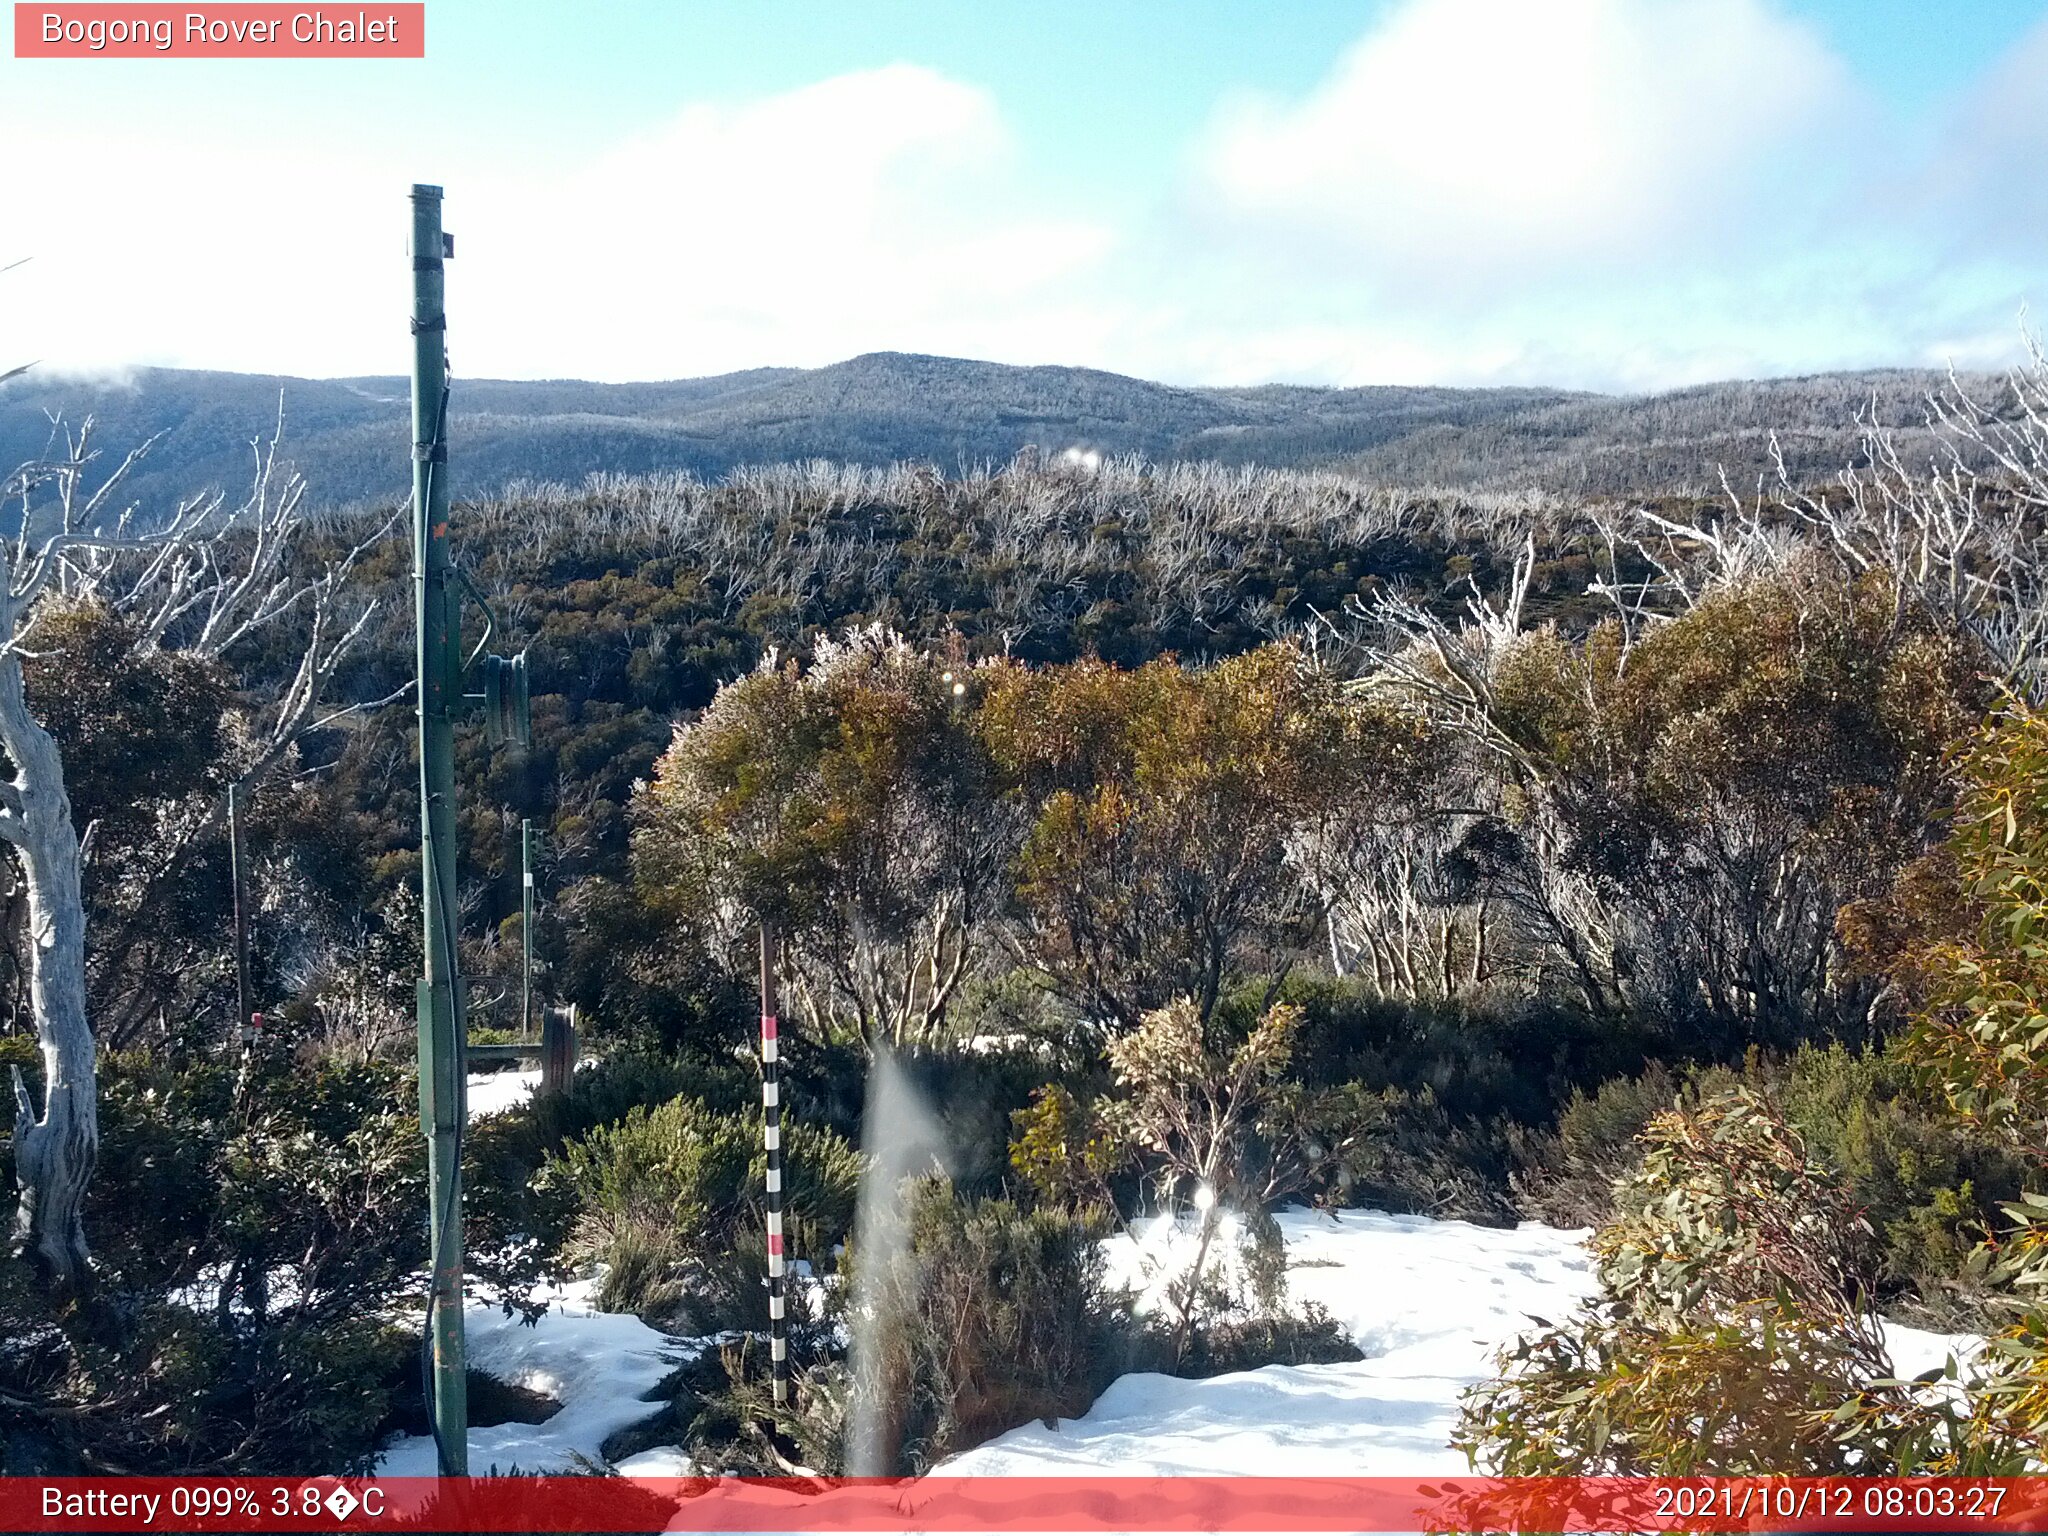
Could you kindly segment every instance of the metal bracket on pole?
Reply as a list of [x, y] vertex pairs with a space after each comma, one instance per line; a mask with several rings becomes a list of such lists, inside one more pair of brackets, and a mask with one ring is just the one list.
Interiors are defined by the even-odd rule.
[[508, 744], [522, 750], [530, 743], [530, 700], [525, 652], [509, 657], [484, 653], [497, 629], [496, 617], [480, 590], [460, 566], [452, 572], [485, 617], [485, 631], [462, 666], [465, 672], [481, 660], [483, 692], [463, 695], [462, 703], [466, 709], [480, 709], [485, 717], [488, 740], [494, 745]]
[[522, 749], [530, 743], [530, 701], [526, 655], [522, 652], [509, 658], [491, 654], [483, 658], [484, 691], [482, 701], [488, 739], [494, 745], [509, 744]]

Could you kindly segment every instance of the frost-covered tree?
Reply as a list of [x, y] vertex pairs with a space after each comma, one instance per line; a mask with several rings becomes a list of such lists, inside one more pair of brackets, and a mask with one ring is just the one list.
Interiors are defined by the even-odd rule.
[[1382, 605], [1390, 636], [1363, 685], [1373, 695], [1400, 700], [1493, 765], [1491, 789], [1476, 788], [1486, 838], [1467, 837], [1462, 851], [1482, 858], [1500, 963], [1511, 955], [1596, 1012], [1656, 1017], [1705, 1033], [1717, 1050], [1865, 1032], [1881, 986], [1846, 962], [1834, 920], [1843, 904], [1882, 892], [1896, 869], [1917, 855], [1946, 793], [1945, 749], [1983, 706], [1978, 651], [1882, 568], [1847, 570], [1812, 546], [1783, 562], [1719, 583], [1653, 624], [1611, 618], [1579, 637], [1523, 622], [1528, 566], [1498, 606], [1475, 600], [1472, 622], [1457, 627], [1411, 601]]
[[[345, 615], [341, 586], [363, 545], [309, 575], [292, 558], [303, 524], [303, 484], [275, 467], [276, 438], [256, 445], [251, 492], [238, 503], [214, 492], [187, 499], [153, 522], [119, 496], [125, 478], [149, 447], [143, 444], [94, 485], [89, 422], [75, 434], [53, 437], [54, 453], [18, 467], [4, 483], [10, 535], [0, 546], [0, 744], [12, 773], [0, 782], [0, 832], [21, 874], [30, 1001], [43, 1063], [41, 1105], [16, 1069], [14, 1151], [20, 1190], [16, 1239], [47, 1282], [63, 1288], [83, 1281], [89, 1256], [81, 1211], [97, 1155], [96, 1042], [86, 986], [86, 908], [82, 891], [82, 846], [59, 744], [29, 697], [24, 668], [56, 639], [56, 616], [94, 607], [118, 618], [135, 650], [222, 662], [260, 633], [289, 629], [300, 650], [286, 681], [246, 722], [247, 739], [236, 766], [251, 779], [280, 761], [315, 718], [324, 688], [363, 628], [368, 611]], [[181, 832], [186, 847], [212, 824], [210, 811]]]

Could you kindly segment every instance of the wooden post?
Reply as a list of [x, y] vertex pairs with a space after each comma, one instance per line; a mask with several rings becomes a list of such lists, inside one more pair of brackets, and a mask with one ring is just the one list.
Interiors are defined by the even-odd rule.
[[785, 1255], [783, 1221], [783, 1168], [779, 1082], [779, 1025], [776, 975], [779, 961], [779, 940], [772, 918], [761, 921], [760, 1005], [762, 1082], [766, 1163], [767, 1259], [773, 1403], [778, 1410], [786, 1408], [790, 1397], [786, 1331]]

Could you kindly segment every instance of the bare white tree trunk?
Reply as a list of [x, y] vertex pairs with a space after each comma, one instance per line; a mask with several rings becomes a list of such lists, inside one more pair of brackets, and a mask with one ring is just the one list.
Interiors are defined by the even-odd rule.
[[[19, 524], [0, 544], [0, 743], [16, 775], [0, 782], [0, 839], [13, 848], [27, 889], [30, 994], [45, 1071], [41, 1112], [20, 1072], [15, 1070], [16, 1243], [52, 1287], [72, 1288], [91, 1278], [82, 1217], [86, 1190], [97, 1159], [96, 1042], [88, 1021], [81, 849], [57, 743], [32, 714], [21, 666], [46, 596], [103, 603], [136, 626], [147, 648], [172, 648], [217, 658], [243, 638], [296, 612], [308, 634], [296, 673], [269, 709], [273, 717], [242, 777], [252, 779], [280, 759], [303, 731], [370, 706], [351, 706], [314, 721], [322, 689], [370, 619], [370, 607], [337, 632], [335, 594], [358, 558], [390, 525], [379, 528], [317, 576], [295, 577], [287, 556], [301, 523], [302, 482], [272, 483], [277, 437], [256, 445], [253, 491], [238, 508], [217, 492], [180, 503], [160, 528], [143, 531], [111, 497], [154, 438], [135, 448], [89, 498], [82, 496], [82, 474], [92, 458], [89, 422], [66, 441], [65, 459], [21, 466], [0, 485], [0, 494], [18, 507]], [[38, 506], [39, 488], [55, 485], [56, 507]]]
[[79, 845], [57, 745], [27, 710], [19, 654], [0, 656], [0, 743], [18, 770], [11, 783], [0, 785], [0, 833], [16, 850], [25, 880], [29, 917], [31, 994], [44, 1067], [43, 1103], [40, 1116], [18, 1067], [13, 1076], [16, 1105], [14, 1148], [20, 1192], [15, 1239], [49, 1285], [69, 1289], [86, 1279], [88, 1255], [82, 1219], [84, 1197], [98, 1151], [95, 1079], [96, 1044], [87, 1019]]

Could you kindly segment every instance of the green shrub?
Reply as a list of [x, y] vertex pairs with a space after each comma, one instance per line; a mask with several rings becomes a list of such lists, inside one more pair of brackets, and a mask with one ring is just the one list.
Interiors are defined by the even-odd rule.
[[[1232, 1130], [1228, 1155], [1182, 1157], [1181, 1177], [1212, 1161], [1238, 1202], [1260, 1206], [1289, 1197], [1330, 1205], [1366, 1204], [1400, 1213], [1419, 1213], [1495, 1224], [1516, 1219], [1509, 1187], [1513, 1157], [1509, 1123], [1462, 1121], [1448, 1114], [1427, 1085], [1418, 1090], [1351, 1082], [1328, 1086], [1305, 1084], [1291, 1078], [1263, 1086], [1261, 1103]], [[1117, 1187], [1119, 1171], [1130, 1165], [1133, 1149], [1120, 1131], [1132, 1110], [1107, 1093], [1085, 1104], [1062, 1082], [1036, 1089], [1030, 1106], [1012, 1113], [1011, 1170], [1034, 1198], [1068, 1209], [1107, 1208], [1131, 1192]], [[1166, 1053], [1184, 1075], [1194, 1071], [1196, 1057], [1175, 1047]], [[1208, 1124], [1210, 1117], [1190, 1104], [1175, 1113], [1189, 1124]]]
[[1305, 1191], [1321, 1204], [1369, 1206], [1401, 1214], [1422, 1214], [1489, 1225], [1512, 1225], [1518, 1214], [1509, 1188], [1513, 1161], [1507, 1121], [1463, 1121], [1447, 1113], [1428, 1086], [1416, 1091], [1390, 1087], [1375, 1090], [1354, 1082], [1309, 1098], [1304, 1136], [1317, 1170]]
[[[599, 874], [563, 889], [550, 920], [540, 923], [537, 938], [561, 934], [551, 979], [562, 1000], [576, 1002], [597, 1050], [609, 1054], [624, 1050], [661, 1057], [692, 1050], [712, 1059], [746, 1044], [751, 1036], [751, 986], [714, 962], [694, 921], [677, 911], [672, 893]], [[625, 808], [631, 778], [650, 769], [670, 733], [667, 725], [648, 720], [649, 735], [616, 743], [639, 757], [640, 766], [620, 781], [614, 801], [591, 804], [606, 826], [606, 841], [613, 842], [599, 867], [622, 873], [627, 830]], [[558, 810], [553, 834], [567, 838], [587, 837], [597, 829], [564, 807]], [[592, 765], [571, 772], [617, 773], [628, 754], [615, 749], [598, 752]], [[692, 708], [709, 701], [709, 687]]]
[[1021, 1044], [986, 1050], [952, 1049], [899, 1053], [894, 1059], [908, 1081], [934, 1113], [946, 1152], [946, 1167], [956, 1187], [966, 1194], [1000, 1194], [1009, 1171], [1009, 1138], [1013, 1113], [1029, 1104], [1033, 1093], [1047, 1078], [1048, 1059], [1033, 1047]]
[[[534, 1095], [508, 1110], [470, 1123], [464, 1137], [465, 1178], [473, 1220], [484, 1233], [499, 1235], [522, 1254], [526, 1270], [538, 1273], [551, 1263], [568, 1238], [576, 1212], [574, 1193], [560, 1180], [538, 1179], [541, 1168], [571, 1141], [624, 1119], [634, 1109], [663, 1105], [685, 1091], [706, 1098], [708, 1089], [721, 1107], [736, 1107], [753, 1097], [721, 1082], [722, 1072], [706, 1064], [650, 1053], [628, 1051], [610, 1055], [575, 1072], [566, 1091]], [[751, 1085], [751, 1073], [736, 1060], [728, 1075]]]
[[[579, 1200], [569, 1180], [540, 1176], [547, 1163], [573, 1141], [624, 1120], [632, 1111], [662, 1105], [686, 1090], [716, 1092], [722, 1104], [736, 1096], [721, 1080], [723, 1073], [705, 1064], [648, 1052], [624, 1051], [603, 1058], [575, 1072], [565, 1091], [533, 1095], [507, 1110], [469, 1123], [464, 1132], [465, 1193], [471, 1248], [483, 1276], [514, 1292], [563, 1276], [571, 1260], [569, 1249], [579, 1214]], [[744, 1063], [733, 1062], [728, 1075], [745, 1079]]]
[[1006, 1200], [964, 1198], [942, 1178], [905, 1184], [905, 1243], [897, 1255], [854, 1255], [854, 1294], [872, 1314], [873, 1372], [855, 1383], [849, 1412], [871, 1417], [884, 1467], [913, 1472], [1032, 1419], [1079, 1415], [1129, 1362], [1128, 1300], [1105, 1289], [1100, 1220], [1046, 1209], [1026, 1211]]
[[1061, 1072], [1086, 1072], [1101, 1049], [1097, 1032], [1084, 1021], [1076, 1009], [1031, 972], [1020, 967], [992, 977], [977, 977], [963, 984], [949, 1013], [949, 1020], [962, 1040], [980, 1038], [1027, 1044], [1044, 1052], [1044, 1063]]
[[186, 1284], [192, 1274], [194, 1241], [211, 1226], [220, 1192], [214, 1185], [233, 1115], [233, 1070], [225, 1064], [205, 1061], [181, 1068], [139, 1052], [103, 1055], [99, 1081], [100, 1151], [88, 1197], [86, 1220], [96, 1259], [142, 1290]]
[[86, 1215], [95, 1248], [95, 1285], [87, 1296], [61, 1308], [17, 1283], [0, 1287], [0, 1332], [37, 1345], [0, 1354], [0, 1387], [40, 1432], [32, 1459], [53, 1471], [113, 1467], [135, 1472], [275, 1473], [365, 1466], [397, 1390], [416, 1360], [417, 1332], [391, 1321], [414, 1295], [423, 1254], [424, 1156], [408, 1074], [385, 1063], [299, 1060], [278, 1050], [254, 1057], [245, 1077], [217, 1058], [182, 1064], [134, 1052], [101, 1058], [101, 1156]]
[[[1650, 1038], [1647, 1033], [1531, 998], [1508, 1007], [1459, 1002], [1426, 1004], [1392, 1000], [1376, 994], [1362, 979], [1298, 971], [1287, 977], [1278, 999], [1301, 1010], [1295, 1073], [1306, 1085], [1328, 1087], [1356, 1081], [1372, 1088], [1429, 1089], [1446, 1114], [1461, 1122], [1485, 1122], [1500, 1116], [1526, 1126], [1551, 1124], [1574, 1086], [1640, 1070]], [[1245, 1033], [1265, 1005], [1265, 986], [1250, 985], [1230, 993], [1218, 1014], [1228, 1027]]]
[[1094, 1107], [1082, 1105], [1065, 1085], [1053, 1082], [1034, 1091], [1029, 1107], [1011, 1112], [1013, 1138], [1009, 1150], [1010, 1167], [1038, 1203], [1071, 1211], [1105, 1210], [1114, 1202], [1109, 1182], [1124, 1153]]
[[1957, 1309], [1956, 1289], [1969, 1276], [1971, 1253], [2002, 1222], [1998, 1211], [2021, 1196], [2029, 1166], [2014, 1150], [1975, 1130], [1921, 1086], [1909, 1065], [1885, 1054], [1852, 1052], [1838, 1046], [1802, 1049], [1789, 1062], [1780, 1095], [1786, 1117], [1815, 1155], [1839, 1173], [1875, 1228], [1880, 1244], [1879, 1286], [1888, 1299], [1912, 1297], [1939, 1317], [1963, 1324], [1982, 1320]]
[[376, 1315], [281, 1316], [240, 1336], [184, 1305], [154, 1301], [139, 1309], [117, 1349], [80, 1351], [86, 1370], [143, 1371], [144, 1379], [110, 1394], [120, 1407], [115, 1440], [94, 1447], [95, 1455], [132, 1470], [155, 1468], [164, 1473], [209, 1470], [248, 1475], [367, 1470], [397, 1398], [417, 1373], [419, 1332]]
[[1661, 1062], [1652, 1062], [1640, 1075], [1607, 1080], [1589, 1094], [1575, 1087], [1552, 1132], [1518, 1139], [1522, 1165], [1514, 1182], [1525, 1206], [1542, 1219], [1563, 1227], [1598, 1226], [1612, 1217], [1614, 1186], [1641, 1162], [1640, 1135], [1655, 1115], [1672, 1105], [1682, 1080]]
[[859, 1138], [863, 1116], [870, 1056], [864, 1044], [822, 1041], [807, 1029], [785, 1029], [781, 1038], [781, 1080], [787, 1119], [800, 1123], [827, 1126], [852, 1138]]
[[[636, 1311], [660, 1322], [704, 1331], [729, 1316], [755, 1322], [744, 1302], [757, 1287], [763, 1260], [765, 1156], [758, 1118], [719, 1113], [690, 1098], [677, 1097], [660, 1106], [635, 1108], [622, 1120], [567, 1143], [542, 1180], [573, 1191], [579, 1209], [573, 1242], [576, 1255], [608, 1265], [598, 1303], [607, 1309]], [[822, 1261], [851, 1228], [863, 1162], [856, 1148], [832, 1131], [795, 1123], [784, 1130], [785, 1230], [789, 1256]]]
[[742, 1057], [708, 1059], [689, 1055], [626, 1052], [608, 1056], [575, 1072], [567, 1092], [528, 1100], [527, 1114], [550, 1142], [558, 1146], [595, 1128], [620, 1122], [634, 1108], [662, 1105], [685, 1092], [719, 1110], [738, 1111], [758, 1102], [757, 1071]]
[[[1299, 1088], [1296, 1100], [1332, 1151], [1307, 1191], [1320, 1200], [1493, 1223], [1514, 1220], [1528, 1204], [1555, 1220], [1566, 1205], [1595, 1206], [1572, 1222], [1581, 1225], [1605, 1213], [1608, 1182], [1628, 1159], [1589, 1178], [1567, 1198], [1531, 1201], [1532, 1189], [1548, 1196], [1561, 1155], [1554, 1127], [1584, 1093], [1574, 1085], [1640, 1068], [1649, 1035], [1532, 999], [1514, 1007], [1399, 1002], [1379, 996], [1357, 978], [1297, 973], [1288, 978], [1279, 997], [1300, 1012], [1289, 1076]], [[1249, 988], [1232, 993], [1218, 1014], [1225, 1033], [1245, 1033], [1265, 993]], [[1656, 1105], [1669, 1101], [1669, 1090], [1643, 1096], [1640, 1114], [1620, 1138], [1624, 1147]]]
[[1643, 1128], [1676, 1098], [1693, 1104], [1739, 1084], [1770, 1098], [1812, 1156], [1835, 1175], [1874, 1228], [1877, 1258], [1872, 1280], [1882, 1300], [1912, 1303], [1932, 1320], [1964, 1327], [1978, 1323], [1970, 1261], [1976, 1246], [1997, 1225], [1999, 1205], [2018, 1197], [2024, 1185], [2025, 1161], [1947, 1110], [1917, 1079], [1910, 1066], [1883, 1051], [1854, 1052], [1838, 1044], [1824, 1048], [1807, 1046], [1775, 1060], [1753, 1052], [1741, 1071], [1711, 1065], [1678, 1072], [1655, 1062], [1639, 1076], [1609, 1080], [1591, 1094], [1575, 1091], [1552, 1134], [1518, 1136], [1517, 1190], [1527, 1210], [1560, 1226], [1601, 1225], [1613, 1216], [1613, 1187], [1641, 1162]]
[[2048, 1317], [2039, 1301], [2048, 1282], [2048, 1194], [2041, 1193], [2048, 1152], [2042, 1129], [2048, 1121], [2048, 949], [2041, 940], [2048, 921], [2048, 713], [2012, 699], [1955, 756], [1960, 783], [1950, 835], [1941, 849], [1901, 875], [1889, 900], [1853, 917], [1883, 968], [1913, 1006], [1901, 1053], [1971, 1130], [1996, 1139], [2027, 1171], [2028, 1192], [2003, 1208], [2002, 1230], [1976, 1261], [2006, 1315], [1972, 1365], [1969, 1455], [1955, 1458], [1961, 1472], [2035, 1471], [2048, 1453]]
[[1655, 1116], [1645, 1133], [1643, 1166], [1617, 1190], [1618, 1215], [1594, 1237], [1603, 1293], [1574, 1317], [1511, 1345], [1500, 1357], [1501, 1375], [1469, 1392], [1456, 1442], [1479, 1468], [1506, 1475], [1707, 1475], [1878, 1474], [1928, 1469], [1953, 1450], [1955, 1425], [1941, 1406], [1896, 1380], [1862, 1282], [1870, 1260], [1870, 1230], [1838, 1178], [1808, 1155], [1798, 1136], [1761, 1094], [1739, 1087]]

